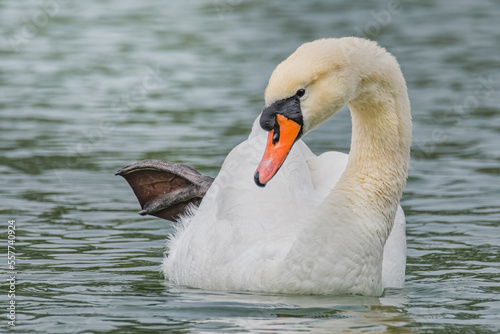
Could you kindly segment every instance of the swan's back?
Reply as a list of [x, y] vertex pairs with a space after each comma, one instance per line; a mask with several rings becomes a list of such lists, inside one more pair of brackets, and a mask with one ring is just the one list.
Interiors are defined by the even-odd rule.
[[[164, 272], [170, 280], [183, 285], [222, 290], [286, 291], [286, 283], [294, 284], [284, 279], [283, 264], [290, 250], [300, 236], [310, 227], [320, 203], [336, 184], [346, 166], [348, 155], [337, 152], [328, 152], [316, 157], [302, 141], [297, 142], [277, 175], [264, 191], [254, 185], [252, 176], [262, 153], [267, 134], [255, 125], [249, 139], [233, 149], [226, 159], [219, 174], [198, 209], [180, 221], [177, 232], [172, 236], [168, 246], [170, 251], [164, 262]], [[405, 254], [399, 241], [394, 242], [392, 233], [389, 237], [390, 251], [384, 254], [384, 273], [402, 272], [404, 277], [404, 266], [393, 254]], [[402, 282], [394, 279], [383, 279], [384, 286], [402, 286]], [[317, 247], [313, 241], [308, 247]], [[391, 270], [385, 270], [387, 262]]]

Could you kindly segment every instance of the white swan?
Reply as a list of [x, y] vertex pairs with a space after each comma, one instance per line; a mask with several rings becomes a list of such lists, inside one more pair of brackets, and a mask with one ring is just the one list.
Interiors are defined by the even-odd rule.
[[[265, 94], [266, 109], [254, 124], [249, 138], [229, 153], [220, 172], [199, 207], [181, 219], [176, 231], [169, 241], [163, 268], [166, 278], [177, 284], [215, 290], [243, 290], [282, 293], [317, 294], [349, 294], [380, 295], [386, 286], [399, 287], [403, 285], [406, 256], [405, 219], [399, 201], [406, 182], [411, 140], [411, 117], [406, 85], [398, 64], [394, 57], [374, 42], [351, 37], [338, 39], [322, 39], [303, 45], [277, 67], [270, 78]], [[299, 138], [330, 117], [347, 102], [352, 116], [352, 141], [349, 156], [336, 152], [328, 152], [316, 157]], [[257, 187], [254, 182], [254, 173], [257, 167], [256, 182], [266, 188]]]

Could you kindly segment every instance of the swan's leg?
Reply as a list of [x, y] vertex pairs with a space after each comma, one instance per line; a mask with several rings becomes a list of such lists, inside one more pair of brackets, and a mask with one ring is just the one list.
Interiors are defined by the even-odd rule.
[[142, 208], [140, 215], [152, 215], [169, 220], [174, 220], [180, 215], [184, 213], [189, 204], [199, 205], [199, 204], [213, 182], [213, 178], [202, 175], [192, 168], [186, 165], [156, 160], [144, 160], [128, 166], [115, 173], [125, 178], [133, 190]]

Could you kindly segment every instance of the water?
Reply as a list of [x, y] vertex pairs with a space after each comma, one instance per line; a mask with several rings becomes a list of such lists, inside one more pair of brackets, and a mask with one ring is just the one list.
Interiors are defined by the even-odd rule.
[[[500, 212], [499, 197], [500, 128], [499, 103], [500, 54], [499, 3], [494, 1], [403, 1], [395, 9], [390, 1], [370, 1], [361, 6], [348, 1], [326, 2], [247, 1], [233, 0], [169, 2], [149, 1], [10, 1], [1, 1], [0, 76], [1, 139], [0, 146], [2, 245], [1, 332], [37, 333], [144, 332], [351, 332], [494, 333], [500, 331]], [[228, 151], [246, 137], [252, 122], [263, 107], [263, 90], [272, 69], [301, 43], [322, 37], [336, 37], [363, 34], [380, 42], [398, 58], [408, 83], [414, 118], [413, 157], [407, 189], [402, 201], [408, 220], [408, 263], [405, 289], [389, 289], [382, 298], [306, 296], [207, 291], [170, 286], [159, 273], [166, 237], [173, 230], [171, 222], [137, 216], [138, 204], [124, 180], [112, 175], [117, 169], [141, 159], [154, 158], [186, 163], [214, 177]], [[350, 116], [344, 111], [305, 139], [316, 154], [328, 150], [348, 151], [350, 138]], [[7, 325], [7, 223], [11, 218], [16, 220], [16, 328]]]

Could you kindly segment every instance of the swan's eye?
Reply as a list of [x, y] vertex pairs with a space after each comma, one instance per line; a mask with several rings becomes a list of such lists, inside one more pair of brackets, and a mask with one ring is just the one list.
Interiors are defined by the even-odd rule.
[[305, 89], [300, 89], [296, 92], [296, 96], [301, 97], [305, 95]]

